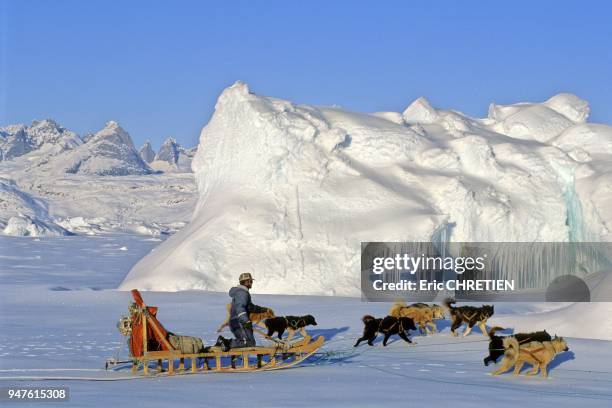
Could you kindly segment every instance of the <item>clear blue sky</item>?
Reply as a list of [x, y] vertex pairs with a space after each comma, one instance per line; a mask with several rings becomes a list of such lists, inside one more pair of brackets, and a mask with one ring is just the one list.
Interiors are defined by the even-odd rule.
[[209, 119], [219, 92], [239, 78], [249, 84], [252, 91], [304, 103], [341, 106], [356, 111], [403, 110], [415, 97], [426, 96], [436, 107], [456, 109], [475, 116], [485, 116], [489, 102], [541, 101], [560, 91], [572, 92], [591, 102], [592, 121], [612, 123], [612, 6], [609, 2], [513, 1], [495, 2], [445, 1], [358, 2], [326, 1], [291, 2], [287, 1], [202, 2], [54, 1], [0, 0], [0, 125], [50, 117], [82, 134], [101, 128], [107, 120], [116, 120], [129, 131], [138, 146], [149, 137], [157, 148], [164, 137], [173, 136], [187, 146], [195, 145], [201, 128]]

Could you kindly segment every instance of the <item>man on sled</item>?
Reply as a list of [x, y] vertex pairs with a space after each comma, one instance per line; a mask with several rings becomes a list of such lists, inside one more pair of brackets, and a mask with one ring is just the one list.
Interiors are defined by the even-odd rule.
[[222, 336], [219, 336], [215, 345], [221, 347], [223, 351], [227, 351], [231, 348], [254, 347], [256, 344], [253, 331], [253, 324], [249, 318], [249, 313], [263, 313], [268, 309], [253, 304], [249, 290], [252, 286], [254, 280], [250, 273], [242, 273], [239, 277], [239, 285], [230, 289], [229, 295], [232, 299], [230, 314], [230, 329], [235, 337], [234, 339], [227, 339]]

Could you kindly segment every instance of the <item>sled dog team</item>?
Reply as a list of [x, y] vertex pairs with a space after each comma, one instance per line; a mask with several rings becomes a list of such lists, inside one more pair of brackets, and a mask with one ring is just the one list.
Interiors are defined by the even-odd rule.
[[389, 315], [383, 318], [376, 318], [366, 314], [362, 319], [364, 326], [363, 336], [358, 339], [354, 346], [356, 347], [365, 340], [371, 346], [379, 333], [384, 334], [383, 346], [386, 346], [390, 336], [398, 334], [405, 342], [412, 343], [407, 334], [408, 330], [420, 330], [425, 333], [436, 332], [435, 320], [445, 319], [445, 309], [451, 316], [451, 332], [454, 336], [458, 336], [456, 330], [464, 324], [468, 324], [462, 335], [469, 335], [473, 327], [477, 325], [483, 334], [489, 337], [489, 354], [484, 360], [485, 367], [491, 362], [496, 363], [499, 357], [503, 356], [500, 367], [493, 371], [491, 375], [497, 375], [505, 372], [514, 366], [514, 375], [518, 375], [525, 363], [529, 364], [534, 368], [525, 375], [534, 375], [541, 371], [542, 377], [547, 378], [547, 367], [557, 354], [570, 350], [562, 337], [552, 337], [545, 331], [541, 331], [529, 333], [521, 333], [505, 336], [496, 335], [497, 332], [505, 329], [496, 326], [487, 331], [486, 322], [494, 315], [494, 305], [484, 305], [479, 307], [469, 306], [454, 307], [455, 301], [447, 298], [444, 302], [444, 307], [419, 303], [408, 305], [404, 302], [395, 302], [389, 311]]
[[[492, 375], [501, 374], [514, 367], [514, 374], [518, 375], [526, 362], [534, 368], [525, 375], [534, 375], [541, 371], [542, 377], [547, 378], [547, 367], [557, 354], [569, 350], [563, 337], [552, 337], [545, 331], [500, 336], [495, 333], [504, 329], [497, 326], [487, 330], [486, 323], [494, 314], [494, 305], [456, 307], [453, 299], [446, 299], [442, 306], [419, 303], [408, 305], [404, 302], [396, 302], [390, 307], [389, 315], [383, 318], [377, 318], [366, 314], [362, 319], [364, 326], [363, 334], [353, 346], [358, 347], [365, 340], [370, 347], [380, 332], [384, 334], [383, 347], [392, 335], [397, 335], [408, 343], [413, 343], [408, 336], [410, 330], [419, 330], [427, 334], [438, 332], [434, 321], [444, 319], [447, 310], [451, 319], [451, 334], [458, 336], [456, 330], [464, 324], [468, 325], [462, 335], [468, 336], [474, 326], [478, 326], [483, 334], [489, 337], [489, 354], [484, 360], [484, 365], [488, 366], [491, 362], [496, 363], [499, 358], [503, 356], [500, 367], [493, 371]], [[298, 316], [276, 316], [271, 308], [258, 307], [257, 311], [248, 313], [250, 322], [266, 329], [268, 338], [276, 335], [281, 340], [283, 333], [288, 332], [287, 341], [291, 340], [298, 331], [306, 338], [305, 328], [310, 325], [318, 325], [312, 315]], [[227, 304], [227, 318], [219, 327], [217, 331], [221, 331], [230, 324], [230, 314], [231, 304]]]

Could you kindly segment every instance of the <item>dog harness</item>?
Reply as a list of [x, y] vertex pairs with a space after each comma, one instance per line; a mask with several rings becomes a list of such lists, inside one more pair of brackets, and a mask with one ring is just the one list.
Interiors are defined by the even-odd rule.
[[545, 347], [541, 347], [537, 349], [533, 350], [522, 349], [521, 351], [520, 346], [519, 349], [519, 353], [522, 351], [528, 354], [539, 364], [542, 364], [542, 360], [541, 362], [534, 354], [535, 353], [545, 350]]
[[296, 319], [298, 320], [293, 320], [289, 321], [286, 317], [284, 317], [285, 323], [286, 321], [287, 326], [293, 329], [298, 329], [300, 328], [299, 324], [301, 323], [304, 326], [306, 326], [306, 322], [304, 318]]
[[391, 325], [388, 329], [384, 330], [381, 329], [382, 321], [382, 319], [379, 325], [378, 331], [382, 331], [383, 333], [387, 333], [397, 325], [399, 324], [399, 328], [400, 332], [404, 332], [403, 324], [401, 320], [401, 318], [396, 318], [396, 322]]
[[469, 316], [466, 318], [467, 315], [465, 313], [461, 313], [463, 319], [470, 321], [476, 316], [478, 312], [474, 312], [471, 316]]

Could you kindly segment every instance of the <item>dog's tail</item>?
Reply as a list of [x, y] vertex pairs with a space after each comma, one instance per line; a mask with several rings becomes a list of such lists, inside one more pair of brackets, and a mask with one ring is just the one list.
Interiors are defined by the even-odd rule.
[[362, 318], [362, 322], [365, 324], [370, 321], [375, 320], [375, 318], [373, 316], [369, 315], [364, 315]]
[[506, 358], [508, 358], [509, 362], [513, 365], [515, 364], [518, 358], [519, 354], [519, 343], [516, 338], [512, 336], [508, 336], [503, 339], [503, 345], [505, 350], [504, 354]]
[[452, 305], [456, 303], [456, 301], [452, 298], [446, 298], [443, 303], [444, 307], [448, 309], [449, 311], [453, 309], [455, 308]]
[[504, 328], [497, 326], [495, 326], [490, 329], [487, 334], [488, 334], [489, 338], [492, 338], [494, 334], [498, 331], [506, 330]]
[[224, 322], [218, 327], [217, 332], [219, 332], [223, 331], [224, 328], [229, 325], [230, 316], [231, 304], [232, 303], [227, 303], [226, 306], [226, 318]]
[[400, 310], [403, 308], [407, 307], [406, 303], [402, 301], [397, 301], [395, 302], [394, 302], [389, 311], [389, 315], [395, 317], [400, 317]]

